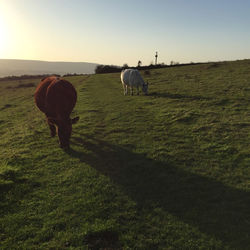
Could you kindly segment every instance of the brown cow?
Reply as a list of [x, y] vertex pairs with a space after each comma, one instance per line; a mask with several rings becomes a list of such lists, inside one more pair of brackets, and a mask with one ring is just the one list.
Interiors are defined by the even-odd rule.
[[72, 124], [75, 124], [79, 119], [79, 117], [75, 117], [74, 119], [70, 119], [70, 115], [76, 103], [77, 98], [77, 94], [75, 89], [71, 83], [63, 79], [58, 78], [54, 76], [45, 78], [41, 81], [37, 88], [35, 92], [35, 102], [37, 106], [46, 116], [51, 133], [52, 138], [58, 133], [59, 141], [62, 148], [69, 148], [69, 142], [72, 130]]

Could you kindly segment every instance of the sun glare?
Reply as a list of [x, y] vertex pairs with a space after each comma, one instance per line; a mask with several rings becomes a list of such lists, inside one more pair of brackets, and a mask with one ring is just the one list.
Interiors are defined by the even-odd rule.
[[10, 48], [10, 36], [8, 20], [8, 16], [9, 10], [6, 5], [1, 4], [0, 7], [0, 58], [6, 58], [8, 51]]
[[3, 58], [6, 50], [7, 50], [7, 46], [8, 36], [7, 29], [3, 20], [0, 17], [0, 58]]
[[15, 30], [20, 30], [20, 20], [19, 23], [16, 17], [16, 12], [12, 6], [10, 5], [10, 1], [6, 2], [1, 2], [0, 7], [0, 59], [4, 59], [12, 57], [13, 53], [14, 50], [15, 52], [15, 48], [13, 46], [13, 32], [15, 28], [15, 27], [19, 27]]
[[36, 46], [35, 40], [36, 38], [36, 29], [31, 22], [28, 22], [23, 13], [18, 9], [18, 5], [13, 3], [14, 2], [5, 0], [4, 4], [0, 3], [0, 59], [25, 59], [36, 58], [36, 56], [39, 51]]

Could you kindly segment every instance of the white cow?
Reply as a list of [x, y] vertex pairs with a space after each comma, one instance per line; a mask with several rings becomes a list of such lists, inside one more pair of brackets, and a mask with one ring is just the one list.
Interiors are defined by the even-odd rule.
[[133, 87], [136, 87], [137, 89], [137, 95], [139, 95], [139, 87], [141, 87], [143, 92], [146, 94], [148, 94], [148, 83], [145, 83], [143, 79], [138, 70], [134, 69], [126, 69], [121, 72], [121, 80], [123, 87], [124, 91], [124, 95], [127, 95], [128, 93], [128, 87], [130, 87], [130, 92], [132, 96], [133, 94]]

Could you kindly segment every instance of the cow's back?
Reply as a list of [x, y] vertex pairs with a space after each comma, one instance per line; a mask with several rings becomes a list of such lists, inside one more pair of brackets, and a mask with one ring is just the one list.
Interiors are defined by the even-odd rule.
[[121, 74], [121, 81], [124, 86], [124, 84], [127, 85], [129, 84], [129, 71], [126, 69], [122, 71]]
[[40, 110], [50, 117], [59, 118], [68, 118], [73, 109], [75, 105], [77, 97], [76, 91], [72, 84], [65, 80], [54, 77], [48, 77], [39, 84], [35, 93], [35, 100], [36, 104]]
[[138, 70], [132, 69], [124, 69], [126, 70], [122, 71], [121, 76], [122, 83], [127, 85], [130, 86], [141, 86], [144, 82]]
[[63, 118], [68, 118], [74, 107], [76, 103], [77, 98], [77, 94], [75, 89], [73, 85], [69, 82], [65, 80], [61, 79], [60, 80], [54, 81], [52, 82], [48, 88], [46, 100], [46, 108], [48, 113], [53, 117], [56, 115], [56, 117]]
[[38, 85], [35, 92], [34, 96], [35, 100], [35, 102], [38, 108], [44, 113], [46, 113], [46, 100], [47, 92], [48, 88], [52, 82], [57, 80], [59, 78], [55, 77], [48, 77], [44, 79], [38, 84]]

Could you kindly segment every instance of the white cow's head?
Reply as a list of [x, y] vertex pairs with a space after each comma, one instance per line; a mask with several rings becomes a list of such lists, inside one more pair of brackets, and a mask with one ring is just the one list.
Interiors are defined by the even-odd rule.
[[147, 83], [143, 83], [142, 88], [142, 90], [147, 96], [148, 92], [148, 81]]

